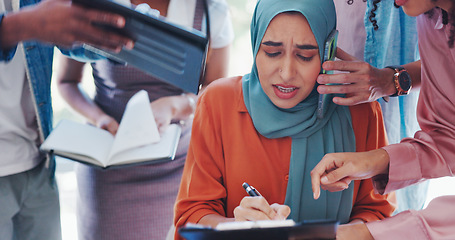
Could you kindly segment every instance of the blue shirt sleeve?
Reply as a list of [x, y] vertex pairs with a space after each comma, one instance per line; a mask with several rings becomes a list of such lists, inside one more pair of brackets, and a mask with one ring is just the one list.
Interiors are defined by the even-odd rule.
[[67, 49], [59, 48], [59, 49], [62, 53], [63, 54], [78, 61], [83, 62], [92, 62], [97, 60], [106, 59], [106, 57], [105, 57], [93, 52], [86, 49], [81, 46], [76, 48], [71, 49]]

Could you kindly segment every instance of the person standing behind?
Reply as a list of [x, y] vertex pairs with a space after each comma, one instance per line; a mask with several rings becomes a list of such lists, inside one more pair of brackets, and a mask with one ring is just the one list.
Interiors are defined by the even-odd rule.
[[[316, 198], [319, 194], [319, 186], [332, 191], [342, 190], [350, 180], [373, 178], [377, 191], [381, 193], [388, 193], [394, 190], [429, 179], [446, 176], [454, 176], [455, 168], [455, 125], [453, 119], [455, 111], [455, 84], [453, 80], [455, 75], [455, 50], [454, 46], [455, 34], [455, 0], [414, 0], [400, 1], [396, 0], [396, 4], [401, 6], [408, 16], [417, 16], [417, 24], [422, 71], [422, 85], [420, 91], [417, 113], [419, 123], [422, 130], [417, 132], [413, 138], [405, 138], [399, 143], [368, 152], [327, 154], [312, 171], [313, 190]], [[412, 210], [403, 212], [385, 220], [364, 224], [343, 225], [338, 228], [337, 239], [455, 239], [455, 217], [454, 213], [455, 196], [444, 196], [433, 199], [424, 210], [416, 211]]]
[[[359, 0], [349, 1], [340, 1], [335, 2], [338, 23], [337, 28], [340, 32], [338, 39], [338, 47], [345, 51], [339, 51], [339, 55], [346, 61], [336, 63], [331, 68], [346, 71], [350, 77], [345, 79], [343, 83], [350, 83], [350, 90], [343, 92], [348, 94], [347, 98], [342, 100], [340, 104], [352, 105], [367, 101], [380, 101], [389, 144], [399, 143], [404, 137], [412, 137], [416, 131], [420, 130], [417, 120], [416, 111], [420, 85], [420, 63], [418, 53], [416, 19], [405, 14], [401, 8], [396, 8], [393, 1], [384, 1], [380, 2]], [[410, 209], [420, 210], [424, 207], [429, 181], [396, 190], [397, 206], [395, 213]], [[396, 93], [394, 78], [395, 70], [386, 66], [401, 66], [408, 70], [412, 78], [412, 88], [408, 95], [388, 97]], [[319, 79], [319, 83], [328, 83], [332, 81], [331, 76], [324, 76]], [[318, 90], [328, 90], [324, 86]], [[348, 56], [350, 52], [354, 56]], [[343, 69], [337, 68], [342, 65]], [[374, 12], [374, 17], [370, 14]]]
[[[178, 88], [146, 74], [133, 67], [120, 65], [108, 60], [100, 60], [91, 64], [96, 87], [96, 92], [93, 100], [85, 98], [83, 91], [78, 86], [81, 80], [82, 64], [69, 59], [64, 59], [57, 78], [58, 87], [65, 100], [77, 111], [87, 118], [89, 123], [115, 134], [124, 111], [126, 103], [137, 91], [144, 89], [148, 92], [157, 125], [161, 131], [172, 122], [185, 121], [182, 127], [182, 133], [174, 161], [163, 163], [104, 170], [80, 164], [76, 166], [79, 196], [77, 212], [79, 237], [84, 240], [123, 239], [164, 239], [172, 224], [174, 203], [177, 194], [191, 133], [192, 119], [190, 115], [194, 114], [197, 95], [183, 92]], [[217, 79], [227, 75], [229, 47], [233, 39], [232, 27], [228, 7], [224, 0], [207, 0], [210, 19], [210, 41], [205, 73], [204, 86]], [[185, 0], [143, 1], [131, 1], [135, 5], [146, 3], [152, 8], [159, 10], [160, 14], [173, 23], [206, 31], [204, 8], [204, 0]]]
[[39, 152], [38, 147], [48, 135], [52, 128], [52, 112], [50, 88], [54, 45], [70, 47], [81, 42], [85, 42], [116, 51], [126, 45], [132, 46], [131, 40], [93, 27], [90, 22], [102, 22], [120, 27], [124, 25], [125, 20], [119, 16], [95, 11], [90, 11], [71, 5], [71, 1], [59, 0], [48, 0], [44, 1], [34, 0], [1, 0], [0, 5], [0, 150], [2, 154], [0, 161], [0, 239], [5, 240], [54, 240], [61, 239], [61, 231], [58, 192], [54, 176], [55, 164], [53, 159]]

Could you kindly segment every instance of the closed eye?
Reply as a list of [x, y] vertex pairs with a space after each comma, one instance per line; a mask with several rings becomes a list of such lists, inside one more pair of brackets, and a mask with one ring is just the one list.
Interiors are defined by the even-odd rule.
[[281, 52], [270, 52], [272, 53], [264, 51], [267, 56], [271, 57], [275, 57], [281, 54]]
[[314, 56], [308, 57], [307, 57], [297, 54], [297, 55], [301, 60], [306, 61], [311, 61], [312, 60]]

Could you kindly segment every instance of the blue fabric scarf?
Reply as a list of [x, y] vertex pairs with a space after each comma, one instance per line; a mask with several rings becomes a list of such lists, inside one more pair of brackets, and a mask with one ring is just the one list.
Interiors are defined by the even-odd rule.
[[[292, 146], [290, 163], [289, 178], [286, 195], [285, 204], [291, 207], [290, 218], [298, 222], [306, 220], [323, 219], [334, 219], [344, 223], [348, 222], [352, 208], [353, 184], [345, 191], [332, 193], [325, 191], [321, 192], [321, 197], [317, 200], [313, 200], [310, 172], [326, 153], [339, 152], [355, 152], [355, 140], [349, 108], [332, 104], [328, 104], [327, 112], [322, 120], [317, 118], [317, 112], [318, 94], [315, 87], [309, 96], [294, 107], [289, 109], [283, 109], [275, 106], [264, 92], [259, 81], [255, 61], [251, 72], [243, 77], [243, 88], [244, 100], [249, 113], [258, 132], [268, 138], [280, 138], [288, 136], [292, 138]], [[251, 25], [251, 34], [254, 60], [259, 49], [263, 37], [271, 20], [280, 13], [293, 11], [302, 13], [306, 18], [314, 34], [319, 47], [319, 55], [323, 57], [323, 52], [325, 40], [336, 25], [336, 15], [333, 0], [259, 0], [254, 13]]]

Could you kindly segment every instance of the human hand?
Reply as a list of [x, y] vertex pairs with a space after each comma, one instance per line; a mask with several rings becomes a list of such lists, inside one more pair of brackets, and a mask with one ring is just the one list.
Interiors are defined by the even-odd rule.
[[86, 43], [102, 48], [118, 52], [124, 46], [131, 49], [134, 45], [132, 40], [112, 32], [100, 28], [93, 25], [93, 23], [107, 24], [117, 28], [122, 28], [125, 24], [125, 19], [118, 15], [91, 9], [86, 9], [76, 5], [73, 5], [71, 1], [67, 0], [44, 0], [38, 4], [24, 9], [29, 14], [28, 23], [32, 32], [30, 38], [53, 44], [67, 48], [70, 48], [77, 44]]
[[364, 222], [357, 222], [355, 223], [346, 224], [338, 226], [336, 234], [336, 239], [339, 240], [372, 240], [374, 239]]
[[271, 220], [285, 220], [289, 216], [290, 212], [290, 208], [286, 205], [281, 205], [276, 203], [269, 205], [265, 198], [261, 196], [254, 197], [246, 196], [241, 201], [239, 206], [234, 209], [234, 216], [236, 221], [248, 221]]
[[94, 121], [96, 122], [94, 123], [96, 127], [109, 131], [111, 134], [115, 136], [119, 126], [118, 122], [113, 118], [108, 115], [103, 115]]
[[152, 102], [151, 105], [158, 128], [160, 132], [163, 132], [170, 124], [172, 120], [184, 120], [188, 118], [192, 114], [194, 110], [189, 101], [189, 97], [193, 98], [194, 94], [187, 94], [186, 96], [182, 95], [178, 95], [172, 96], [162, 97]]
[[158, 129], [160, 133], [164, 132], [170, 124], [171, 122], [174, 118], [175, 113], [174, 102], [176, 96], [171, 96], [167, 97], [162, 97], [150, 103], [150, 105], [154, 114], [155, 121], [157, 125]]
[[[396, 89], [394, 85], [393, 78], [394, 71], [388, 68], [380, 69], [376, 68], [365, 62], [360, 61], [342, 50], [343, 49], [337, 48], [337, 57], [342, 61], [327, 61], [323, 64], [323, 68], [329, 71], [334, 70], [339, 71], [343, 71], [343, 73], [330, 74], [320, 74], [317, 79], [317, 81], [320, 85], [317, 90], [321, 94], [327, 94], [331, 93], [346, 94], [346, 97], [334, 97], [333, 102], [340, 105], [354, 105], [367, 102], [372, 102], [382, 97], [391, 95], [395, 93]], [[326, 84], [340, 84], [338, 85], [324, 85]]]
[[332, 191], [340, 191], [346, 189], [351, 181], [356, 180], [367, 179], [380, 174], [388, 173], [389, 157], [386, 151], [382, 149], [377, 149], [368, 152], [346, 153], [334, 153], [326, 154], [318, 164], [314, 168], [311, 172], [312, 186], [314, 197], [314, 199], [318, 199], [320, 195], [320, 187], [325, 190]]

